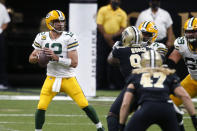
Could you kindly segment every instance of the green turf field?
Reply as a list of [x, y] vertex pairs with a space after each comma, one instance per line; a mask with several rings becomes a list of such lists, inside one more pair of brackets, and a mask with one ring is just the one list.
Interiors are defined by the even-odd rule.
[[[72, 101], [52, 101], [46, 113], [46, 119], [45, 124], [43, 128], [43, 131], [96, 131], [96, 128], [86, 116], [84, 112], [78, 108], [76, 104]], [[38, 100], [0, 100], [0, 131], [34, 131], [34, 115]], [[102, 101], [90, 101], [89, 103], [94, 106], [94, 107], [99, 115], [99, 117], [102, 122], [103, 123], [106, 130], [107, 131], [106, 119], [106, 115], [109, 109], [112, 102]], [[109, 96], [113, 97], [117, 95], [118, 95], [119, 91], [98, 91], [96, 96]], [[185, 119], [184, 119], [186, 131], [194, 131], [193, 127], [189, 118], [187, 114], [185, 114]], [[29, 92], [25, 93], [25, 91], [23, 92], [0, 92], [0, 95], [33, 95]], [[161, 130], [157, 126], [153, 126], [148, 129], [148, 131], [159, 131]]]

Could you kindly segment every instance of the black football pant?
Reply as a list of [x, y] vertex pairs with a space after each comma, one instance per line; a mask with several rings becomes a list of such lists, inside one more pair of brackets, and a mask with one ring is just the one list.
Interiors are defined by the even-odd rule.
[[175, 111], [173, 106], [171, 103], [157, 102], [144, 102], [141, 106], [133, 115], [127, 124], [125, 128], [125, 131], [145, 131], [153, 124], [158, 124], [162, 130], [163, 131], [179, 131], [179, 129]]
[[[118, 131], [119, 129], [118, 124], [119, 126], [119, 115], [121, 106], [123, 101], [124, 95], [124, 94], [126, 91], [127, 87], [124, 87], [121, 92], [113, 103], [110, 109], [107, 119], [108, 131]], [[134, 100], [132, 104], [131, 103], [130, 112], [131, 112], [137, 109], [137, 100]]]

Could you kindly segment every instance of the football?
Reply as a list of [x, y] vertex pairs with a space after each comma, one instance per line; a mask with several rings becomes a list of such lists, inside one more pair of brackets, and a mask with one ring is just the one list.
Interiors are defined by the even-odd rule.
[[39, 66], [44, 68], [45, 67], [46, 67], [50, 60], [50, 57], [47, 56], [44, 52], [45, 51], [41, 51], [39, 55], [38, 62]]

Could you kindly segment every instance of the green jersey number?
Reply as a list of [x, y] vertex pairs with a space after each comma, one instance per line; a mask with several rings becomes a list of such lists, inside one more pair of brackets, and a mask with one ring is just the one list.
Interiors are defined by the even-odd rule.
[[46, 43], [45, 47], [48, 47], [46, 48], [52, 48], [55, 54], [61, 54], [62, 52], [62, 45], [59, 43], [52, 43], [50, 46], [50, 47], [49, 46], [49, 43]]

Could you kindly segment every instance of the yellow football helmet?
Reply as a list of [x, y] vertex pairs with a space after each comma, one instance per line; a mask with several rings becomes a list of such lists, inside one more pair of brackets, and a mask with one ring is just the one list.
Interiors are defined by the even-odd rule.
[[122, 42], [123, 46], [133, 47], [136, 46], [140, 46], [143, 38], [141, 31], [139, 30], [134, 26], [130, 26], [126, 28], [122, 33]]
[[154, 42], [155, 42], [156, 39], [158, 34], [158, 30], [154, 22], [148, 21], [144, 21], [146, 22], [141, 23], [138, 28], [142, 33], [143, 37], [143, 42], [145, 42], [149, 45]]
[[[64, 31], [65, 27], [65, 16], [63, 12], [58, 10], [53, 10], [51, 11], [47, 14], [45, 19], [47, 28], [50, 30], [53, 30], [59, 33], [62, 33], [60, 32]], [[57, 24], [58, 23], [60, 24]]]
[[144, 67], [149, 67], [153, 68], [157, 67], [161, 67], [163, 62], [162, 59], [161, 55], [156, 51], [151, 49], [152, 50], [147, 50], [146, 52], [142, 54], [141, 59], [141, 66]]
[[191, 51], [195, 51], [196, 53], [197, 49], [197, 18], [193, 17], [189, 19], [185, 22], [184, 27], [185, 38], [186, 38], [188, 43], [188, 47], [189, 47]]

